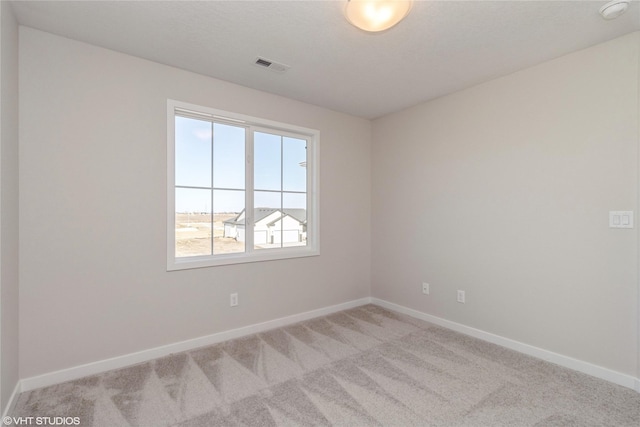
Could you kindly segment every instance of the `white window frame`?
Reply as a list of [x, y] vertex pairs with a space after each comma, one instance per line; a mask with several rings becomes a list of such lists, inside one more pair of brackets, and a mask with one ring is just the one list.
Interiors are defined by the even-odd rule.
[[[167, 271], [276, 260], [315, 256], [320, 255], [319, 222], [319, 146], [320, 132], [316, 130], [197, 105], [168, 99], [167, 106]], [[244, 127], [247, 129], [245, 157], [246, 164], [245, 173], [245, 215], [246, 219], [245, 252], [225, 254], [182, 257], [176, 257], [175, 250], [175, 123], [176, 111], [187, 112], [195, 118], [200, 118], [214, 122]], [[253, 172], [253, 135], [255, 131], [270, 132], [307, 140], [307, 245], [289, 247], [254, 250], [253, 245], [253, 215], [254, 211], [253, 200], [254, 191]]]

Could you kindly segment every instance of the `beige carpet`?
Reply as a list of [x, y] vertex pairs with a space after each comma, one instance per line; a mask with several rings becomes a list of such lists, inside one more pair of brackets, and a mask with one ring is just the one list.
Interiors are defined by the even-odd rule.
[[83, 426], [294, 426], [577, 426], [640, 426], [640, 393], [569, 370], [372, 305], [368, 305], [335, 314], [235, 340], [166, 357], [142, 364], [58, 385], [23, 393], [18, 398], [13, 416], [79, 416]]

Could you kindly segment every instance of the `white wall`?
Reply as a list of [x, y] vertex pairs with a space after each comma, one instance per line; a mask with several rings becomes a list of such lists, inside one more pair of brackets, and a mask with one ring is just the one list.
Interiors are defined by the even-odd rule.
[[[634, 230], [608, 229], [608, 210], [638, 210], [638, 98], [640, 33], [634, 33], [377, 120], [373, 122], [372, 263], [372, 296], [636, 377], [638, 358], [638, 224]], [[455, 302], [457, 289], [466, 290], [466, 305]], [[421, 295], [421, 281], [431, 283], [431, 296]]]
[[18, 297], [19, 293], [18, 270], [18, 98], [18, 26], [9, 2], [1, 1], [0, 6], [0, 128], [0, 322], [1, 326], [0, 353], [0, 408], [3, 412], [18, 381]]
[[[364, 120], [33, 30], [20, 27], [20, 374], [24, 378], [159, 346], [368, 296], [370, 291], [370, 157], [371, 123]], [[170, 272], [166, 272], [166, 102], [169, 98], [321, 130], [321, 255], [317, 257]], [[229, 293], [239, 291], [240, 306], [229, 308]]]
[[[374, 121], [367, 121], [26, 28], [20, 28], [20, 378], [84, 364], [372, 295], [395, 303], [638, 377], [638, 230], [612, 230], [607, 227], [608, 210], [638, 210], [639, 32]], [[172, 272], [165, 272], [166, 98], [176, 99], [321, 130], [321, 257]], [[227, 300], [232, 290], [240, 293], [240, 307], [229, 309]], [[467, 304], [455, 303], [455, 290], [467, 291]], [[420, 283], [431, 282], [431, 296], [420, 295]]]

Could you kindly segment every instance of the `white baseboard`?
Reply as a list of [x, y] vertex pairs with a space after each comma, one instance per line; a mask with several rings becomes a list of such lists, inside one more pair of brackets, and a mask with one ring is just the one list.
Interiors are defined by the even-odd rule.
[[18, 395], [23, 391], [21, 387], [21, 381], [18, 381], [16, 384], [8, 402], [2, 414], [3, 418], [7, 416], [13, 409], [16, 403]]
[[118, 369], [173, 354], [257, 333], [371, 303], [489, 342], [571, 369], [635, 390], [640, 393], [640, 379], [589, 363], [526, 344], [428, 314], [377, 298], [367, 297], [356, 300], [235, 329], [125, 355], [24, 379], [18, 382], [5, 411], [5, 415], [12, 408], [19, 393], [113, 370]]
[[23, 379], [19, 383], [20, 391], [27, 391], [81, 378], [86, 376], [98, 374], [111, 370], [118, 369], [176, 353], [186, 351], [253, 334], [326, 315], [367, 304], [371, 302], [371, 297], [359, 299], [327, 307], [235, 329], [150, 349], [57, 371]]
[[371, 303], [398, 312], [474, 337], [528, 355], [580, 372], [635, 390], [640, 393], [640, 379], [596, 365], [546, 350], [507, 338], [444, 319], [377, 298], [371, 298]]

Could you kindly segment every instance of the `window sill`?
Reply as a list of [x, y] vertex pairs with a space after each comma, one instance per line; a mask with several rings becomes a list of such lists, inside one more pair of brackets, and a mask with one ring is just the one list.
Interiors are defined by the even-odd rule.
[[306, 257], [319, 256], [320, 254], [319, 250], [315, 248], [306, 248], [302, 249], [298, 248], [293, 249], [289, 248], [284, 248], [280, 249], [269, 249], [249, 254], [244, 253], [223, 255], [219, 255], [214, 258], [210, 256], [199, 256], [180, 258], [175, 259], [173, 258], [168, 259], [167, 267], [167, 271], [174, 271], [199, 268], [213, 267], [238, 264], [290, 259]]

